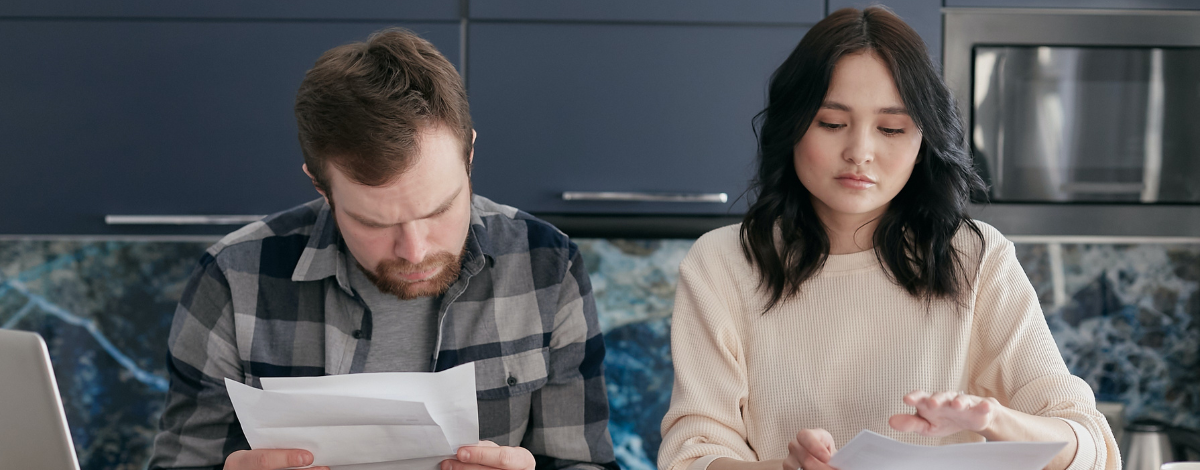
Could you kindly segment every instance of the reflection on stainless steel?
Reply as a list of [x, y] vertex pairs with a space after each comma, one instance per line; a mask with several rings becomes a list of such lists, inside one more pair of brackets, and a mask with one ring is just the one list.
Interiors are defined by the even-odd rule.
[[1150, 75], [1148, 84], [1143, 174], [1143, 188], [1141, 194], [1140, 201], [1144, 203], [1156, 202], [1159, 196], [1162, 167], [1162, 154], [1164, 99], [1163, 54], [1162, 48], [1152, 48], [1150, 58]]
[[726, 203], [728, 199], [727, 193], [659, 193], [637, 192], [563, 192], [561, 198], [565, 201], [609, 201], [632, 202], [674, 202], [697, 203]]
[[1064, 193], [1110, 194], [1144, 194], [1146, 186], [1144, 183], [1119, 183], [1097, 182], [1067, 182], [1060, 185], [1060, 191]]
[[966, 124], [976, 167], [988, 183], [990, 206], [973, 205], [972, 214], [1013, 236], [1200, 237], [1200, 93], [1200, 11], [1063, 9], [1043, 8], [944, 8], [944, 72]]
[[244, 225], [262, 219], [266, 215], [107, 215], [104, 222], [108, 225]]
[[[1177, 122], [1200, 123], [1200, 94], [1189, 92], [1200, 79], [1200, 48], [1125, 48], [1024, 46], [978, 47], [976, 53], [972, 143], [978, 156], [987, 166], [994, 201], [1044, 201], [1200, 202], [1200, 175], [1192, 162], [1200, 157], [1200, 140], [1190, 137], [1196, 128], [1169, 124]], [[1169, 103], [1165, 93], [1174, 92]]]

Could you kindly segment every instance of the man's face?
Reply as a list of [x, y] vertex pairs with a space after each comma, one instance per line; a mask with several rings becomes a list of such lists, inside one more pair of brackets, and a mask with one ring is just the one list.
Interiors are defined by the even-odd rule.
[[373, 187], [351, 181], [333, 164], [328, 169], [330, 194], [322, 194], [333, 201], [335, 219], [348, 249], [374, 284], [381, 290], [403, 299], [440, 295], [457, 279], [470, 222], [471, 192], [468, 174], [461, 155], [461, 143], [452, 132], [440, 126], [430, 126], [419, 134], [416, 159], [413, 165], [393, 181], [383, 186]]

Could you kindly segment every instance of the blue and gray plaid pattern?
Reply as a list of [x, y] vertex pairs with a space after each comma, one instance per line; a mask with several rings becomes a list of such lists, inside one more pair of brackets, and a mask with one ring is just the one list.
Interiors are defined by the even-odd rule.
[[[258, 387], [260, 377], [318, 376], [361, 372], [372, 340], [372, 316], [350, 285], [343, 245], [329, 207], [322, 198], [250, 224], [209, 247], [185, 288], [168, 337], [170, 385], [150, 468], [221, 468], [228, 454], [248, 447], [222, 381], [227, 377]], [[604, 347], [587, 272], [576, 245], [554, 227], [523, 212], [474, 195], [469, 233], [460, 277], [444, 295], [438, 312], [439, 334], [430, 370], [441, 371], [467, 362], [475, 362], [481, 438], [502, 445], [526, 447], [535, 456], [539, 470], [573, 467], [617, 469], [607, 425], [608, 411], [603, 369]]]

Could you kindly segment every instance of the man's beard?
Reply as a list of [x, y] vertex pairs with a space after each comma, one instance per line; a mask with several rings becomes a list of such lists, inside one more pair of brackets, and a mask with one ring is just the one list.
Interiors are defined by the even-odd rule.
[[[381, 261], [374, 271], [363, 269], [364, 275], [382, 292], [393, 295], [403, 300], [409, 300], [421, 297], [438, 296], [446, 292], [458, 277], [461, 270], [461, 260], [465, 251], [465, 246], [463, 251], [456, 255], [446, 252], [440, 252], [429, 256], [418, 265], [402, 259], [386, 260]], [[430, 278], [415, 282], [402, 280], [399, 275], [425, 272], [440, 267], [439, 271]]]

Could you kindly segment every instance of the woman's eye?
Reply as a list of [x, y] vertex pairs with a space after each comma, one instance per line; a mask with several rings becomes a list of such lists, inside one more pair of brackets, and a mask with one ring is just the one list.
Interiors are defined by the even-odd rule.
[[831, 129], [838, 129], [845, 126], [844, 124], [838, 124], [830, 123], [822, 121], [818, 121], [818, 126], [821, 127]]
[[898, 135], [904, 133], [904, 129], [900, 128], [891, 128], [879, 127], [878, 129], [884, 134], [890, 136]]

